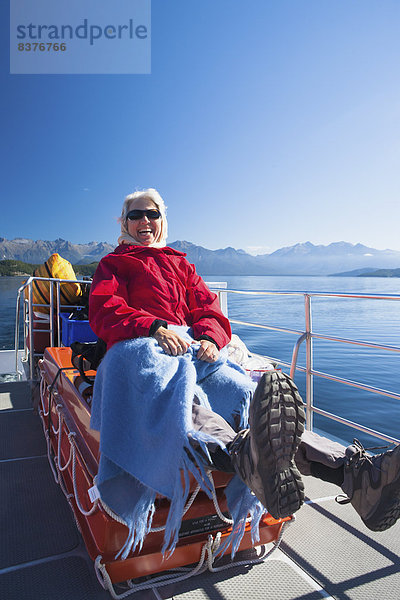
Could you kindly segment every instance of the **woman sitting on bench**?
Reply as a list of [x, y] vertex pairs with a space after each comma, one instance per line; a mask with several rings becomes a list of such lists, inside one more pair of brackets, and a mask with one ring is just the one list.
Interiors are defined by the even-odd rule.
[[95, 333], [107, 343], [107, 351], [96, 377], [92, 413], [92, 426], [100, 431], [101, 456], [98, 485], [103, 501], [126, 521], [131, 530], [123, 555], [142, 542], [150, 526], [156, 492], [172, 499], [163, 550], [175, 548], [188, 486], [181, 485], [181, 471], [195, 474], [205, 491], [209, 491], [205, 467], [236, 473], [228, 502], [237, 530], [242, 531], [247, 512], [259, 519], [265, 508], [276, 518], [289, 516], [300, 508], [304, 499], [304, 489], [300, 474], [312, 475], [340, 486], [368, 528], [377, 531], [391, 527], [400, 516], [400, 446], [379, 455], [369, 457], [357, 441], [348, 448], [305, 430], [303, 403], [293, 382], [286, 374], [275, 371], [265, 374], [257, 386], [240, 368], [230, 362], [224, 349], [230, 340], [231, 332], [229, 321], [221, 312], [216, 295], [211, 292], [182, 253], [166, 246], [167, 231], [166, 208], [157, 190], [149, 189], [128, 195], [122, 207], [120, 245], [100, 262], [94, 277], [90, 297], [90, 324]]

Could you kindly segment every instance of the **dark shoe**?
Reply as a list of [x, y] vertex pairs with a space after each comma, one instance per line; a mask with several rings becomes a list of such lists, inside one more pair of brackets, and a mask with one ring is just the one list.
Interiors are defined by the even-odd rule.
[[250, 429], [240, 432], [233, 441], [229, 449], [234, 467], [239, 476], [267, 509], [272, 516], [277, 519], [289, 516], [299, 509], [304, 500], [304, 488], [300, 474], [294, 462], [294, 458], [304, 429], [305, 416], [302, 400], [294, 383], [287, 375], [278, 371], [263, 374], [255, 392], [250, 407], [249, 423]]
[[373, 456], [369, 456], [360, 442], [355, 439], [352, 445], [346, 449], [346, 461], [344, 469], [344, 480], [342, 488], [351, 503], [367, 527], [374, 531], [384, 531], [396, 523], [400, 516], [400, 445], [384, 453]]

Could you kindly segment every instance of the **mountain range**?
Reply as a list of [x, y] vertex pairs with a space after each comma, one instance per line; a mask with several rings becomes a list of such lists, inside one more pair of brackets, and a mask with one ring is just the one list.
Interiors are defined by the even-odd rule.
[[[175, 249], [185, 252], [189, 261], [194, 264], [201, 275], [298, 275], [363, 274], [380, 269], [393, 269], [400, 268], [400, 252], [392, 250], [378, 250], [359, 244], [352, 244], [345, 242], [337, 242], [326, 245], [315, 245], [310, 242], [301, 243], [279, 249], [272, 253], [255, 256], [250, 255], [243, 250], [228, 247], [223, 249], [211, 250], [187, 241], [176, 241], [168, 245]], [[74, 244], [61, 238], [54, 241], [32, 240], [24, 238], [16, 238], [11, 241], [0, 237], [0, 260], [13, 259], [31, 263], [42, 263], [53, 253], [57, 253], [74, 264], [86, 264], [98, 261], [104, 256], [115, 248], [106, 242], [92, 242], [85, 244]]]
[[0, 237], [0, 260], [14, 259], [29, 263], [35, 263], [39, 264], [45, 262], [50, 255], [54, 253], [58, 253], [64, 258], [74, 264], [87, 264], [93, 262], [97, 262], [104, 256], [113, 250], [115, 246], [104, 242], [92, 242], [85, 244], [74, 244], [60, 238], [53, 241], [35, 240], [23, 238], [16, 238], [12, 240], [8, 240]]
[[[400, 268], [400, 252], [391, 250], [378, 250], [359, 244], [353, 244], [345, 242], [338, 242], [327, 245], [315, 245], [310, 242], [302, 243], [279, 249], [272, 253], [255, 256], [251, 256], [242, 250], [236, 250], [230, 247], [223, 249], [212, 251], [185, 241], [176, 241], [169, 246], [186, 253], [189, 261], [195, 264], [200, 273], [206, 275], [330, 275], [346, 271], [361, 270], [363, 274], [380, 269], [393, 269]], [[346, 273], [350, 275], [358, 275], [359, 273]]]

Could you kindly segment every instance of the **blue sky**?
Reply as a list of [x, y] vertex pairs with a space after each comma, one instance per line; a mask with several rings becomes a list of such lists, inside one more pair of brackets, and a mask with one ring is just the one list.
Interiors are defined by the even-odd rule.
[[261, 253], [308, 240], [316, 244], [344, 241], [400, 250], [400, 134], [400, 2], [396, 0], [152, 0], [152, 75], [9, 75], [9, 16], [7, 3], [1, 3], [0, 101], [2, 122], [0, 148], [2, 212], [0, 235], [7, 238], [22, 237], [52, 240], [60, 237], [78, 244], [94, 240], [115, 243], [119, 229], [117, 219], [124, 196], [138, 188], [157, 187], [168, 205], [169, 241], [184, 239], [213, 249], [231, 246]]

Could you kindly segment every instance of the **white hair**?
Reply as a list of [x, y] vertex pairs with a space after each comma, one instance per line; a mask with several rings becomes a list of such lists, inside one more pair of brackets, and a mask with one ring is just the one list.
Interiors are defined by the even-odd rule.
[[149, 200], [155, 205], [161, 214], [161, 220], [160, 233], [152, 246], [157, 247], [165, 247], [168, 231], [168, 227], [166, 215], [166, 206], [162, 198], [156, 189], [152, 188], [147, 188], [149, 189], [137, 191], [127, 196], [126, 197], [122, 207], [121, 216], [119, 219], [121, 226], [121, 234], [118, 239], [118, 243], [130, 243], [136, 245], [140, 244], [137, 240], [130, 235], [127, 228], [127, 215], [133, 202], [138, 199], [141, 198]]

